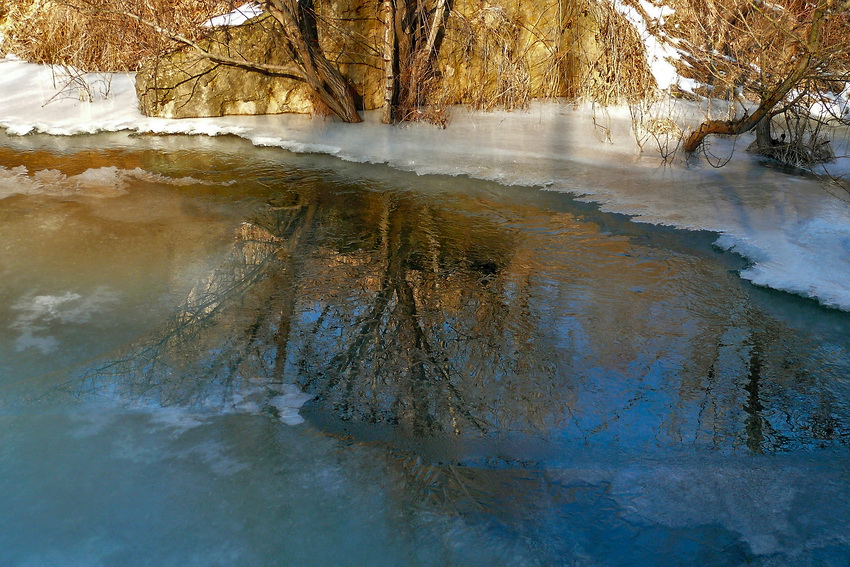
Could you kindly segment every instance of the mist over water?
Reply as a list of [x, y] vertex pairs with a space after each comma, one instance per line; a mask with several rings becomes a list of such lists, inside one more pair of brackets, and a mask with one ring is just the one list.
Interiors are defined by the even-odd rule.
[[112, 135], [84, 138], [60, 148], [55, 138], [0, 139], [0, 478], [0, 563], [12, 565], [737, 565], [840, 565], [849, 552], [848, 443], [850, 436], [850, 315], [783, 292], [754, 287], [738, 275], [749, 263], [712, 245], [718, 235], [638, 224], [562, 194], [459, 177], [419, 176], [385, 167], [257, 148], [236, 139], [134, 138]]

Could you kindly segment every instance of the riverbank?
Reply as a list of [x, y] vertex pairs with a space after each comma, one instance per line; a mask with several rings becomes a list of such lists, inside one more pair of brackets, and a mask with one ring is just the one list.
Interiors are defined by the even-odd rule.
[[[759, 158], [742, 151], [748, 140], [712, 142], [711, 155], [662, 163], [654, 146], [659, 137], [646, 136], [643, 154], [631, 130], [631, 116], [626, 108], [576, 107], [555, 102], [535, 103], [525, 112], [472, 113], [457, 108], [446, 130], [422, 123], [393, 127], [380, 124], [376, 115], [367, 115], [364, 124], [354, 125], [296, 115], [273, 115], [174, 120], [144, 117], [139, 111], [131, 74], [67, 76], [47, 68], [8, 58], [0, 61], [0, 92], [5, 103], [0, 112], [0, 126], [13, 136], [39, 132], [55, 135], [72, 135], [127, 130], [143, 134], [236, 135], [257, 145], [278, 147], [295, 152], [324, 153], [355, 162], [381, 163], [421, 174], [463, 175], [513, 185], [534, 186], [573, 194], [600, 204], [603, 210], [631, 215], [635, 221], [718, 232], [717, 246], [741, 254], [752, 263], [739, 274], [753, 283], [815, 299], [826, 306], [850, 311], [850, 206], [845, 192], [812, 175], [766, 167]], [[681, 104], [656, 110], [685, 125], [700, 116], [700, 109]], [[850, 159], [844, 157], [829, 169], [836, 175], [850, 170]], [[711, 165], [728, 160], [722, 168]]]

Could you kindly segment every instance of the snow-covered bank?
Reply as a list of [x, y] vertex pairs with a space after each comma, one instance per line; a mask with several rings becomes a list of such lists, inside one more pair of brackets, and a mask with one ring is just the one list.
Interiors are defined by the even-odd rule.
[[[623, 110], [590, 112], [555, 103], [534, 104], [529, 112], [481, 114], [458, 111], [445, 131], [422, 123], [391, 128], [377, 123], [376, 116], [369, 116], [364, 124], [350, 125], [301, 116], [251, 116], [173, 120], [143, 117], [138, 110], [132, 76], [112, 76], [107, 97], [95, 89], [92, 102], [81, 102], [76, 90], [56, 97], [57, 87], [63, 85], [48, 69], [7, 58], [0, 61], [0, 125], [11, 134], [38, 132], [60, 135], [126, 130], [150, 133], [233, 134], [265, 146], [275, 146], [298, 152], [323, 152], [351, 161], [381, 163], [423, 174], [465, 175], [511, 184], [535, 186], [570, 192], [599, 203], [606, 210], [633, 215], [637, 221], [721, 232], [718, 245], [744, 255], [754, 263], [740, 275], [758, 284], [811, 297], [829, 306], [850, 310], [850, 207], [844, 194], [814, 178], [792, 175], [756, 165], [756, 158], [738, 150], [726, 166], [717, 170], [702, 162], [680, 163], [664, 167], [651, 154], [641, 158], [630, 132], [630, 116]], [[731, 152], [731, 146], [716, 142], [714, 153]]]

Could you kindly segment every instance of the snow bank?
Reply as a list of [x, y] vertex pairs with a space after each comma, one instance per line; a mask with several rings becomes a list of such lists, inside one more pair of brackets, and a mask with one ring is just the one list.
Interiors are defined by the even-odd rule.
[[[658, 88], [664, 90], [676, 85], [682, 90], [692, 92], [696, 86], [696, 81], [679, 75], [674, 62], [680, 60], [680, 54], [674, 45], [674, 41], [662, 32], [665, 19], [673, 14], [674, 10], [668, 6], [652, 4], [646, 0], [639, 0], [640, 10], [619, 0], [612, 0], [612, 7], [632, 25], [637, 32], [646, 50], [647, 63]], [[651, 26], [655, 31], [649, 31]]]
[[[368, 115], [364, 124], [352, 125], [292, 115], [173, 120], [143, 117], [138, 110], [132, 75], [114, 75], [109, 96], [82, 103], [77, 97], [55, 97], [56, 89], [49, 69], [8, 59], [0, 61], [0, 126], [12, 134], [39, 132], [60, 135], [126, 130], [149, 133], [234, 134], [260, 145], [280, 147], [296, 152], [322, 152], [350, 161], [380, 163], [422, 174], [466, 175], [507, 184], [535, 186], [571, 193], [600, 204], [604, 210], [632, 215], [636, 221], [719, 232], [718, 245], [746, 256], [753, 264], [740, 275], [758, 284], [811, 297], [829, 306], [850, 311], [850, 206], [846, 194], [811, 177], [790, 175], [755, 164], [757, 158], [737, 149], [728, 165], [718, 170], [696, 160], [661, 167], [657, 157], [640, 156], [630, 132], [630, 117], [627, 110], [574, 109], [555, 103], [535, 103], [528, 112], [469, 113], [458, 109], [446, 130], [421, 123], [392, 128], [378, 123], [377, 115]], [[720, 155], [733, 151], [729, 142], [714, 142], [713, 152]], [[850, 171], [847, 158], [830, 171]]]

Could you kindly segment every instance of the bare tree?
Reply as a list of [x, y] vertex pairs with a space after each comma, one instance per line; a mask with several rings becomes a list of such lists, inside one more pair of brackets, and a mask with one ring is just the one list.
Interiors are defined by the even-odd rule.
[[383, 0], [382, 5], [383, 12], [382, 17], [382, 24], [384, 29], [383, 40], [383, 49], [384, 97], [381, 121], [387, 125], [393, 122], [393, 108], [396, 97], [396, 86], [395, 69], [397, 65], [395, 20], [396, 14], [394, 0]]
[[[743, 109], [724, 119], [707, 119], [685, 138], [683, 150], [693, 152], [700, 148], [708, 135], [737, 135], [757, 129], [757, 148], [772, 156], [771, 148], [783, 144], [803, 144], [803, 139], [791, 140], [791, 134], [801, 138], [805, 129], [789, 132], [789, 140], [775, 140], [771, 134], [771, 119], [781, 114], [794, 113], [804, 120], [813, 119], [806, 111], [807, 105], [827, 99], [832, 91], [839, 91], [850, 76], [850, 43], [845, 39], [850, 26], [847, 0], [819, 0], [812, 2], [786, 1], [774, 4], [757, 0], [733, 1], [722, 7], [712, 5], [708, 8], [719, 9], [722, 16], [714, 16], [714, 22], [692, 22], [691, 35], [682, 45], [689, 54], [684, 59], [693, 75], [707, 82], [709, 90], [707, 96], [726, 98]], [[811, 157], [817, 157], [815, 145], [822, 143], [808, 133], [806, 137]], [[745, 104], [745, 98], [756, 99], [755, 109]]]
[[353, 89], [337, 68], [326, 59], [319, 44], [319, 40], [312, 0], [264, 0], [261, 4], [281, 25], [296, 62], [302, 71], [304, 79], [309, 87], [332, 112], [345, 122], [358, 122], [363, 121], [357, 112]]

